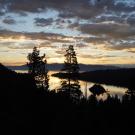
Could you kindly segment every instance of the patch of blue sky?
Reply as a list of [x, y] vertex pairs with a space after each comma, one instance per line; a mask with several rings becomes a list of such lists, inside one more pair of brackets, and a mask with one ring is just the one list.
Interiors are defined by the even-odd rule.
[[[27, 16], [20, 16], [19, 14], [11, 13], [6, 14], [6, 16], [2, 16], [1, 18], [1, 22], [0, 22], [5, 30], [6, 29], [7, 29], [19, 32], [39, 32], [45, 30], [41, 27], [35, 27], [34, 23], [34, 19], [37, 18], [51, 18], [49, 17], [53, 18], [57, 16], [57, 12], [53, 11], [49, 12], [51, 11], [46, 11], [48, 12], [36, 13], [27, 13], [26, 12]], [[3, 23], [2, 20], [6, 17], [9, 16], [13, 18], [16, 22], [16, 24], [13, 24], [11, 25]]]
[[[4, 16], [1, 18], [1, 22], [0, 22], [2, 25], [3, 29], [12, 30], [12, 31], [21, 32], [40, 32], [55, 33], [67, 35], [67, 36], [71, 36], [78, 35], [79, 33], [78, 31], [69, 29], [67, 28], [67, 24], [63, 24], [65, 25], [63, 26], [56, 27], [55, 22], [51, 25], [50, 25], [43, 27], [36, 26], [34, 23], [34, 19], [37, 18], [45, 18], [45, 19], [49, 18], [53, 18], [54, 20], [58, 19], [57, 15], [59, 14], [57, 12], [52, 10], [50, 13], [50, 11], [39, 13], [27, 13], [27, 16], [21, 16], [17, 14], [9, 13], [5, 16]], [[6, 24], [2, 22], [2, 21], [5, 17], [9, 16], [13, 18], [16, 22], [17, 23], [10, 25], [12, 24]], [[72, 18], [72, 22], [75, 22], [74, 18], [73, 20]]]

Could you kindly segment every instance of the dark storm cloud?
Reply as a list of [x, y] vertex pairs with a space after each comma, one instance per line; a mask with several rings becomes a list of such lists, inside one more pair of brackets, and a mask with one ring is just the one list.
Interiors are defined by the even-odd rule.
[[51, 18], [46, 18], [48, 19], [42, 18], [35, 18], [34, 20], [36, 21], [34, 22], [36, 26], [44, 27], [52, 24], [53, 23], [53, 19]]
[[6, 17], [3, 21], [3, 23], [11, 25], [16, 24], [16, 21], [11, 17], [10, 16]]

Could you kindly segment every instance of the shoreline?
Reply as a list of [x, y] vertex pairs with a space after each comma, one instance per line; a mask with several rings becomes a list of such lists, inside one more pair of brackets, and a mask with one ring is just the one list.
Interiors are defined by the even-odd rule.
[[[79, 76], [78, 80], [82, 81], [98, 83], [103, 84], [115, 86], [120, 87], [124, 87], [128, 89], [135, 89], [135, 69], [120, 69], [118, 70], [102, 70], [86, 72], [80, 73]], [[52, 76], [60, 78], [67, 78], [67, 77], [66, 73], [55, 73], [57, 74], [52, 74]]]

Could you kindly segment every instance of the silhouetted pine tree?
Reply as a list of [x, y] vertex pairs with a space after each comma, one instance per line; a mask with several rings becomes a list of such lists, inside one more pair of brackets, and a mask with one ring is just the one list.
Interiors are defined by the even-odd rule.
[[79, 75], [79, 66], [77, 60], [76, 54], [72, 45], [70, 45], [68, 49], [66, 51], [65, 57], [64, 68], [62, 70], [66, 75], [67, 76], [66, 79], [62, 79], [61, 84], [61, 86], [60, 91], [70, 95], [71, 97], [76, 98], [80, 98], [81, 94], [82, 94], [80, 90], [80, 87], [78, 79]]
[[27, 64], [29, 68], [29, 73], [33, 75], [35, 79], [36, 83], [38, 87], [42, 87], [46, 90], [48, 90], [49, 86], [49, 79], [47, 67], [47, 61], [45, 57], [45, 53], [43, 56], [40, 56], [40, 51], [36, 48], [38, 47], [34, 47], [33, 50], [33, 52], [28, 54], [28, 57], [27, 57], [29, 61]]
[[126, 95], [124, 96], [128, 98], [128, 100], [133, 101], [135, 102], [135, 90], [132, 88], [131, 88], [127, 90], [125, 94]]

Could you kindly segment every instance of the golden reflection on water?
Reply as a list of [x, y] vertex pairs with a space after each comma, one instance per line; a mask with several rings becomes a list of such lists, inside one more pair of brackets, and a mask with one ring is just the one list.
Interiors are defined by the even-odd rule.
[[[102, 84], [103, 87], [108, 91], [109, 91], [108, 94], [110, 94], [112, 96], [119, 95], [117, 96], [121, 99], [122, 97], [125, 93], [127, 89], [128, 88], [114, 86]], [[49, 82], [50, 90], [54, 90], [55, 88], [55, 90], [59, 88], [60, 86], [61, 79], [57, 78], [58, 77], [54, 77], [51, 75], [58, 72], [56, 71], [49, 71]], [[81, 89], [83, 94], [86, 95], [87, 92], [87, 98], [90, 94], [91, 96], [91, 91], [90, 93], [89, 88], [93, 86], [95, 84], [92, 82], [79, 81], [80, 83]], [[104, 94], [99, 96], [98, 95], [97, 99], [101, 99], [105, 100], [107, 98], [107, 94]], [[23, 71], [19, 70], [16, 72], [21, 73], [27, 73], [27, 71]]]
[[[109, 94], [112, 96], [119, 95], [117, 96], [121, 99], [122, 97], [125, 93], [127, 89], [128, 88], [114, 86], [102, 84], [102, 86], [108, 91], [108, 95]], [[50, 88], [51, 89], [56, 89], [60, 87], [60, 82], [62, 80], [56, 77], [50, 76], [53, 74], [58, 72], [52, 71], [49, 72], [50, 78], [50, 82], [49, 80]], [[83, 94], [86, 95], [87, 92], [87, 98], [90, 94], [91, 96], [91, 91], [90, 93], [89, 88], [93, 86], [95, 84], [92, 82], [79, 81], [80, 83], [81, 89]], [[104, 95], [101, 95], [97, 97], [99, 99], [103, 99], [104, 101], [107, 97], [107, 94], [102, 94]]]

